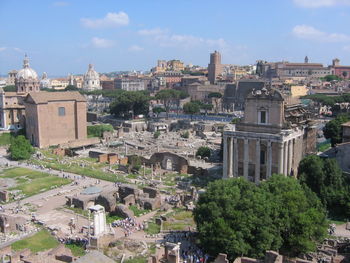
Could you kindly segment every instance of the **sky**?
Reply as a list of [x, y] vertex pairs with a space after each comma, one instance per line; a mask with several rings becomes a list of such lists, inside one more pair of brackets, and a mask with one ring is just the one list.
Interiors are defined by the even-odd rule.
[[350, 65], [350, 0], [175, 0], [65, 0], [61, 1], [49, 0], [0, 0], [0, 75], [6, 74], [9, 70], [22, 68], [24, 54], [29, 55], [31, 67], [41, 75], [45, 70], [49, 76], [65, 76], [70, 73], [79, 74], [86, 72], [90, 62], [98, 72], [106, 72], [128, 70], [149, 70], [156, 65], [158, 59], [179, 59], [187, 64], [206, 66], [209, 62], [209, 53], [218, 50], [222, 55], [222, 63], [243, 65], [256, 63], [256, 60], [301, 62], [307, 54], [310, 62], [319, 62], [329, 66], [332, 59], [338, 57], [343, 65]]

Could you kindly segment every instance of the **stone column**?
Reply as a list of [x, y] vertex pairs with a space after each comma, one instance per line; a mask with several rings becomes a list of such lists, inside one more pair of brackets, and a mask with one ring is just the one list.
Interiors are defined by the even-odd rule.
[[229, 178], [233, 177], [233, 138], [231, 137], [229, 137], [227, 142], [228, 144], [228, 176]]
[[234, 177], [238, 177], [238, 142], [237, 138], [234, 138], [234, 151], [233, 155], [234, 161], [233, 167], [234, 171]]
[[256, 158], [255, 165], [255, 182], [257, 185], [260, 181], [260, 157], [261, 159], [260, 153], [261, 155], [260, 148], [260, 140], [258, 139], [256, 139], [256, 153], [255, 160]]
[[283, 160], [284, 160], [283, 156], [284, 150], [284, 146], [283, 142], [279, 143], [278, 144], [278, 172], [279, 174], [283, 174]]
[[248, 181], [248, 177], [249, 161], [249, 143], [248, 139], [245, 138], [244, 141], [244, 159], [243, 161], [244, 167], [243, 171], [244, 179], [245, 177]]
[[287, 174], [288, 176], [291, 175], [292, 164], [293, 156], [293, 140], [290, 140], [288, 143], [288, 165]]
[[283, 169], [283, 173], [286, 177], [288, 173], [288, 171], [287, 173], [288, 163], [288, 142], [287, 140], [284, 144], [284, 156]]
[[228, 159], [227, 156], [228, 152], [227, 154], [227, 138], [224, 134], [223, 139], [223, 178], [227, 178], [228, 177], [227, 160]]
[[272, 150], [271, 141], [267, 141], [267, 158], [266, 163], [267, 167], [266, 172], [266, 179], [268, 179], [272, 174], [271, 175], [272, 171]]

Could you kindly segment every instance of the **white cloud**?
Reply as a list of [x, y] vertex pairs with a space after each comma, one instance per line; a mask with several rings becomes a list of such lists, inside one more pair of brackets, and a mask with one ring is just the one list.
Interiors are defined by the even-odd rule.
[[350, 0], [293, 0], [296, 5], [301, 7], [308, 8], [315, 8], [326, 7], [330, 7], [338, 5], [350, 5]]
[[16, 47], [0, 47], [0, 52], [6, 51], [10, 51], [12, 50], [18, 52], [23, 53], [25, 52], [21, 49]]
[[345, 42], [350, 41], [350, 35], [343, 34], [339, 33], [329, 33], [321, 31], [311, 26], [305, 25], [298, 25], [294, 27], [292, 31], [293, 35], [299, 38], [317, 41], [322, 42]]
[[221, 38], [217, 39], [213, 39], [203, 38], [191, 35], [187, 35], [177, 34], [172, 33], [167, 30], [159, 28], [155, 28], [153, 29], [146, 29], [138, 31], [138, 34], [147, 37], [149, 37], [155, 41], [159, 46], [164, 47], [179, 47], [189, 49], [196, 47], [202, 46], [206, 46], [212, 48], [216, 48], [223, 49], [229, 46], [225, 40]]
[[99, 28], [112, 27], [125, 26], [129, 24], [129, 19], [128, 15], [124, 12], [121, 12], [117, 13], [107, 13], [105, 17], [101, 19], [97, 19], [81, 18], [81, 21], [82, 25], [88, 28], [92, 28], [94, 29]]
[[53, 3], [53, 6], [58, 7], [68, 6], [70, 4], [68, 2], [62, 1], [57, 1]]
[[103, 38], [93, 37], [91, 41], [91, 42], [93, 46], [93, 47], [100, 48], [108, 48], [113, 46], [114, 45], [113, 41], [106, 39]]
[[0, 47], [0, 52], [5, 51], [7, 48], [8, 47]]
[[164, 30], [159, 28], [155, 28], [153, 29], [147, 29], [139, 30], [138, 33], [140, 35], [146, 36], [159, 35], [167, 33], [167, 30]]
[[135, 52], [143, 51], [144, 49], [144, 48], [137, 45], [133, 45], [129, 47], [128, 50], [128, 51]]
[[350, 52], [350, 45], [346, 45], [348, 46], [344, 46], [343, 49], [344, 51], [349, 52]]

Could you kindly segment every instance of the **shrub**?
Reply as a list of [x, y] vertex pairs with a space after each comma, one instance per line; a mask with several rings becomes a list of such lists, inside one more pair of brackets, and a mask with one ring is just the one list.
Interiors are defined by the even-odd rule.
[[16, 160], [24, 160], [29, 159], [34, 152], [34, 149], [30, 143], [23, 135], [20, 135], [11, 139], [11, 143], [9, 149], [9, 151], [11, 155], [11, 159]]
[[155, 131], [157, 132], [154, 132], [153, 136], [156, 140], [160, 135], [160, 131]]
[[210, 158], [211, 154], [211, 151], [209, 147], [203, 146], [199, 148], [198, 149], [196, 153], [196, 156], [200, 156], [202, 158], [206, 157]]
[[101, 124], [103, 125], [98, 125], [88, 126], [87, 128], [87, 132], [89, 137], [103, 137], [103, 133], [106, 131], [113, 132], [113, 126], [109, 124]]

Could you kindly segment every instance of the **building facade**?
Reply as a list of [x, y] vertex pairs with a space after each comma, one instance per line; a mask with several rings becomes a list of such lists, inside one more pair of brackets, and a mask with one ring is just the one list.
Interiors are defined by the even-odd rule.
[[86, 107], [86, 99], [78, 92], [40, 92], [28, 94], [24, 101], [26, 117], [26, 133], [27, 137], [34, 146], [41, 148], [62, 144], [78, 140], [83, 140], [87, 138]]
[[284, 99], [279, 91], [272, 89], [266, 89], [265, 87], [259, 90], [253, 90], [246, 98], [245, 103], [244, 120], [237, 124], [234, 131], [225, 131], [223, 136], [224, 144], [223, 178], [237, 177], [242, 176], [251, 181], [258, 183], [262, 180], [268, 179], [272, 174], [276, 173], [291, 176], [296, 176], [299, 163], [305, 153], [312, 151], [316, 145], [306, 146], [309, 144], [315, 144], [315, 140], [313, 140], [311, 135], [315, 135], [315, 129], [311, 129], [307, 123], [306, 117], [299, 119], [292, 117], [303, 111], [297, 107], [290, 110], [286, 117], [286, 107]]
[[83, 81], [83, 86], [82, 88], [87, 91], [91, 91], [101, 89], [100, 80], [99, 74], [95, 71], [93, 65], [91, 64], [89, 64], [88, 71], [84, 74]]
[[208, 65], [208, 80], [209, 80], [211, 84], [215, 84], [216, 81], [218, 76], [221, 75], [222, 71], [221, 56], [221, 55], [218, 51], [214, 51], [216, 52], [210, 54], [210, 62]]
[[144, 80], [135, 78], [118, 78], [120, 79], [115, 79], [114, 84], [115, 82], [115, 87], [116, 89], [120, 89], [128, 91], [134, 91], [145, 90], [145, 84]]

